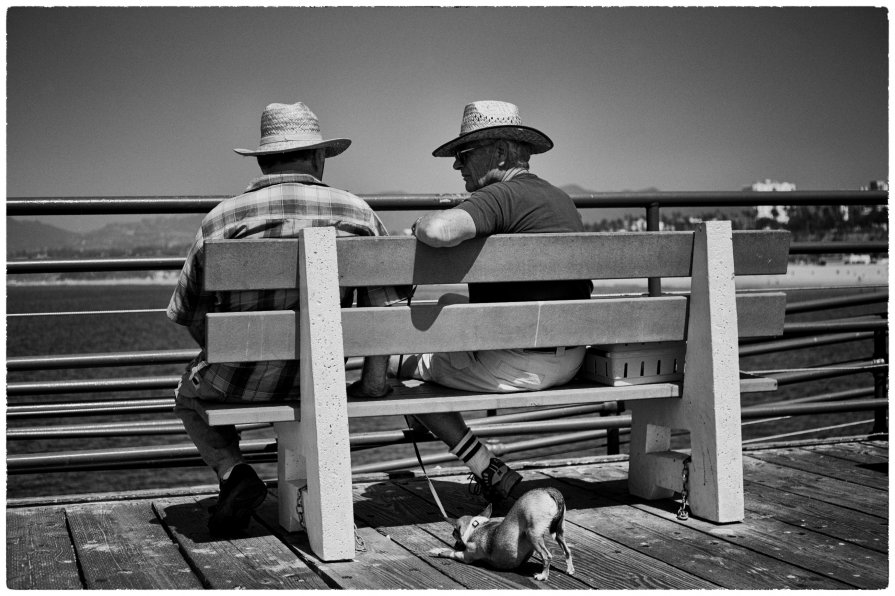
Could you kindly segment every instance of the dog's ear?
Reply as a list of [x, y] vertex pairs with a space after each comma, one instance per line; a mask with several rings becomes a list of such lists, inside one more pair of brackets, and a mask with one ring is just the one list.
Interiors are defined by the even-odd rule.
[[492, 512], [492, 505], [490, 502], [485, 509], [478, 515], [481, 517], [485, 517], [489, 519], [490, 519]]

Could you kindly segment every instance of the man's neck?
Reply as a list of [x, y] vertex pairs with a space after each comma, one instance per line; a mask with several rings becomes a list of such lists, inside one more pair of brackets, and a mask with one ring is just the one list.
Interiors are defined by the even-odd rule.
[[528, 173], [528, 169], [520, 167], [515, 167], [503, 171], [499, 181], [505, 182], [510, 180], [523, 173]]

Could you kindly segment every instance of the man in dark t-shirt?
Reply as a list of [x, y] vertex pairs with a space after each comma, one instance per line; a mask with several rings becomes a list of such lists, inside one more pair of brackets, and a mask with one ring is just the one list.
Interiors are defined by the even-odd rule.
[[[470, 198], [453, 209], [425, 213], [413, 226], [414, 236], [422, 243], [436, 247], [454, 246], [468, 239], [496, 234], [584, 232], [581, 218], [569, 195], [527, 171], [530, 154], [542, 153], [554, 147], [552, 141], [538, 130], [522, 125], [517, 106], [499, 101], [478, 101], [465, 106], [460, 136], [433, 151], [434, 157], [454, 157], [453, 168], [461, 173]], [[401, 374], [459, 389], [486, 392], [535, 391], [567, 383], [576, 375], [585, 355], [585, 346], [562, 346], [553, 348], [489, 350], [415, 355], [407, 358]], [[459, 413], [416, 415], [432, 433], [447, 443], [453, 453], [468, 465], [487, 500], [498, 503], [507, 497], [519, 497], [521, 476], [495, 457], [472, 433]], [[469, 283], [469, 299], [471, 303], [583, 299], [589, 298], [593, 287], [590, 280], [569, 281]]]

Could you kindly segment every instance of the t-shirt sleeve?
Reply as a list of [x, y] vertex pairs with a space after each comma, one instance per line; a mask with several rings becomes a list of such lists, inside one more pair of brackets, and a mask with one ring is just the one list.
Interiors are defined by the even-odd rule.
[[484, 189], [472, 193], [469, 198], [455, 208], [466, 211], [472, 218], [475, 225], [477, 237], [500, 233], [505, 230], [508, 219], [508, 210], [511, 206], [504, 196], [489, 189]]

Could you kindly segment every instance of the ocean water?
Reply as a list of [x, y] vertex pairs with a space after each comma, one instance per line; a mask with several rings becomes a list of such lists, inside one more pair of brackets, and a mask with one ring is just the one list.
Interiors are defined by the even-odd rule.
[[[196, 347], [185, 329], [168, 321], [163, 312], [173, 288], [167, 285], [124, 285], [8, 286], [7, 292], [7, 353], [8, 357], [180, 349], [192, 349]], [[215, 482], [212, 473], [202, 466], [192, 467], [9, 475], [8, 498], [207, 484]], [[741, 369], [752, 370], [804, 367], [870, 357], [874, 346], [869, 340], [742, 359]], [[186, 434], [153, 436], [76, 439], [7, 440], [7, 454], [63, 452], [145, 445], [188, 444]], [[116, 367], [8, 373], [8, 382], [68, 380], [180, 375], [182, 364]], [[838, 390], [873, 386], [870, 373], [782, 387], [777, 392], [744, 396], [744, 405], [775, 401]], [[803, 429], [872, 419], [872, 413], [862, 412], [818, 417], [797, 417], [743, 426], [744, 439], [787, 433]], [[9, 428], [142, 420], [177, 420], [170, 412], [156, 414], [17, 419], [6, 421]], [[146, 397], [171, 397], [171, 390], [8, 397], [8, 404], [53, 403]], [[555, 455], [582, 456], [606, 452], [600, 441], [590, 445], [564, 446], [510, 455], [506, 459], [532, 459]], [[352, 453], [354, 464], [413, 456], [412, 446], [402, 445]], [[401, 416], [351, 420], [351, 433], [404, 428]], [[883, 311], [885, 304], [800, 315], [793, 320], [812, 320]], [[842, 436], [870, 432], [872, 423], [825, 432], [822, 436]], [[75, 316], [60, 314], [70, 312], [146, 309], [152, 311], [127, 314], [95, 314]], [[245, 432], [243, 439], [273, 438], [272, 429]], [[445, 452], [442, 444], [421, 444], [422, 453]], [[263, 477], [275, 477], [275, 464], [261, 464], [260, 470]], [[14, 316], [24, 313], [42, 313], [46, 316]], [[789, 301], [806, 298], [794, 293]], [[816, 433], [793, 438], [821, 436]], [[418, 299], [435, 297], [421, 294]]]

